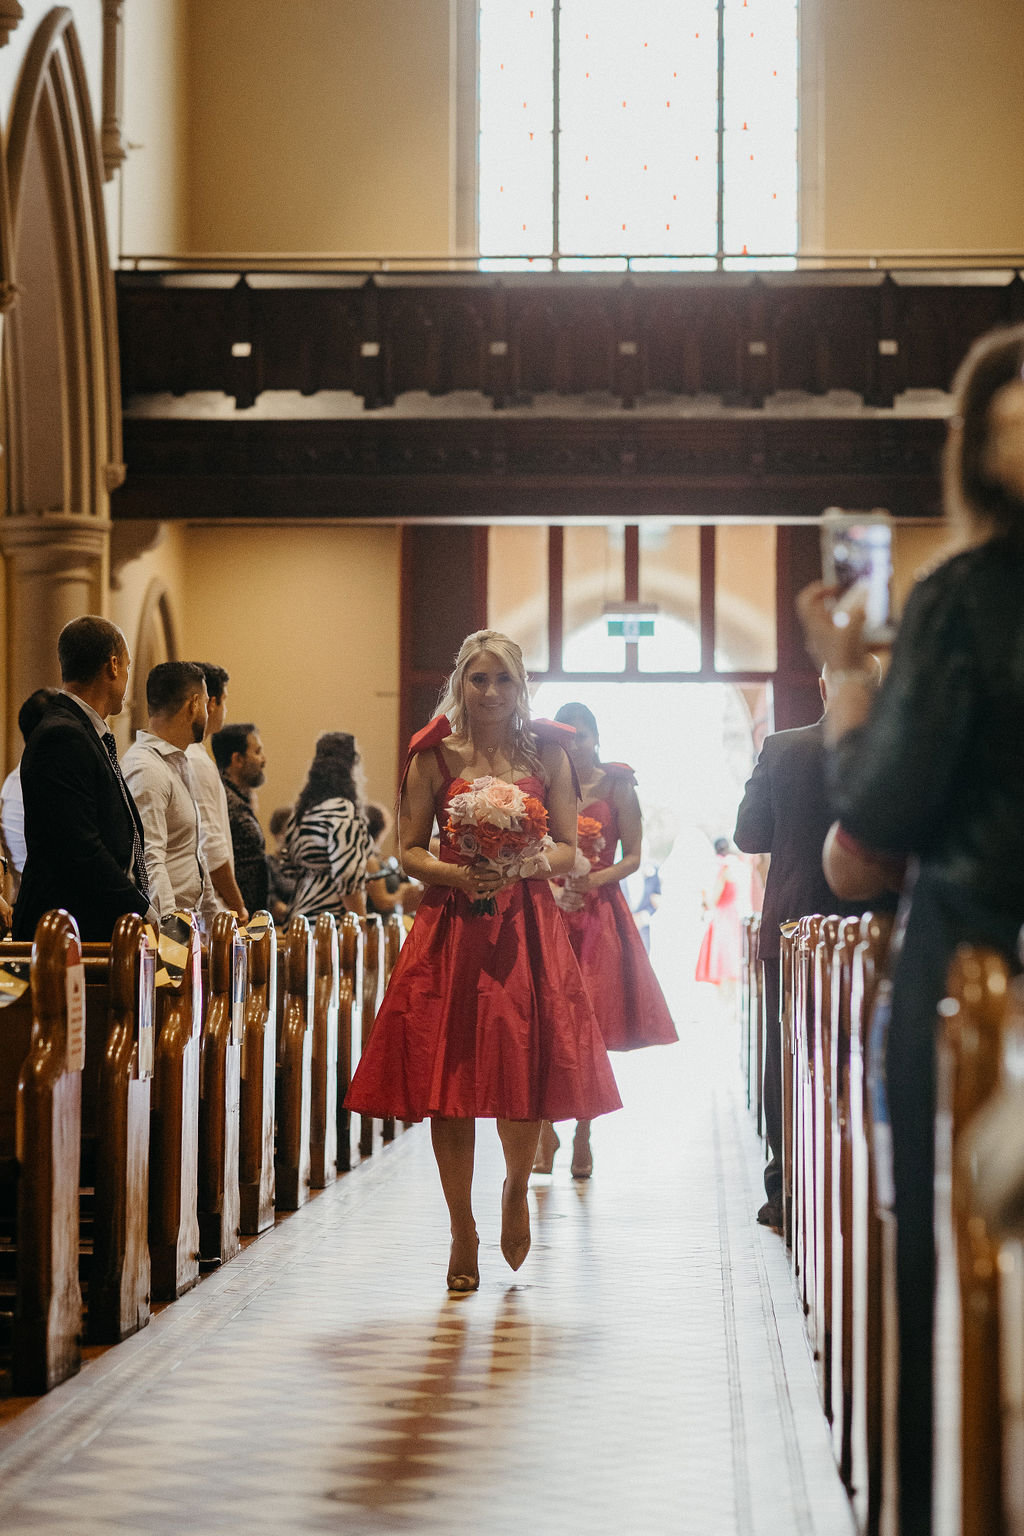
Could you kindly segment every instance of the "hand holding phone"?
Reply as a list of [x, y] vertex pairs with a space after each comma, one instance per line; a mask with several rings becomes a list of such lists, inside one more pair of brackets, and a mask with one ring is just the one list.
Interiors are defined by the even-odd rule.
[[838, 592], [832, 612], [833, 622], [840, 627], [848, 623], [853, 611], [864, 613], [863, 639], [870, 647], [891, 643], [896, 629], [892, 596], [892, 521], [888, 513], [880, 509], [864, 512], [847, 512], [830, 507], [822, 516], [822, 564], [825, 583]]

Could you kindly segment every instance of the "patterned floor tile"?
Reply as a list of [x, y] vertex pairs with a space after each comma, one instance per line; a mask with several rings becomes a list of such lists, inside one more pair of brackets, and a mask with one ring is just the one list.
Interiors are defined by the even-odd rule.
[[480, 1127], [475, 1195], [481, 1234], [481, 1289], [455, 1299], [445, 1294], [446, 1220], [425, 1128], [415, 1129], [255, 1243], [130, 1343], [89, 1362], [80, 1376], [0, 1430], [0, 1524], [6, 1536], [155, 1536], [238, 1531], [293, 1536], [322, 1531], [355, 1536], [425, 1536], [453, 1530], [535, 1536], [679, 1536], [851, 1536], [853, 1525], [832, 1461], [782, 1244], [752, 1220], [760, 1198], [758, 1149], [736, 1084], [734, 1043], [719, 1019], [684, 1020], [682, 1044], [616, 1059], [625, 1110], [594, 1125], [595, 1177], [573, 1183], [564, 1146], [551, 1177], [533, 1180], [534, 1250], [515, 1278], [505, 1267], [498, 1247], [500, 1152], [493, 1126]]

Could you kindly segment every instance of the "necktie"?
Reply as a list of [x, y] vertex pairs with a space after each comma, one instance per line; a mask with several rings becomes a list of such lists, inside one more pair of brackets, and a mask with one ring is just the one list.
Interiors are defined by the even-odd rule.
[[101, 740], [109, 759], [130, 816], [133, 833], [132, 865], [134, 882], [141, 895], [148, 901], [150, 897], [150, 893], [142, 843], [136, 819], [119, 764], [115, 736], [109, 731], [103, 734]]

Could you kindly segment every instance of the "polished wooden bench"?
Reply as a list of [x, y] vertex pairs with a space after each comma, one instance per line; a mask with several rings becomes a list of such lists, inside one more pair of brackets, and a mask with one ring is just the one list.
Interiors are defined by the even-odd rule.
[[[364, 935], [362, 1012], [361, 1019], [361, 1052], [368, 1044], [385, 987], [385, 959], [383, 926], [379, 915], [371, 914], [360, 919]], [[371, 1156], [374, 1149], [374, 1122], [372, 1116], [360, 1115], [359, 1153], [363, 1157]]]
[[200, 934], [194, 915], [179, 911], [162, 922], [157, 974], [157, 1015], [151, 1112], [149, 1232], [153, 1300], [169, 1302], [190, 1289], [198, 1281], [200, 1240], [198, 1214], [199, 1111], [202, 1002]]
[[[388, 987], [392, 974], [397, 963], [405, 936], [405, 927], [401, 916], [396, 912], [390, 912], [382, 918], [383, 976], [378, 1005]], [[394, 1139], [396, 1132], [396, 1124], [395, 1117], [389, 1115], [382, 1120], [382, 1140], [387, 1143]]]
[[248, 946], [248, 996], [241, 1048], [239, 1150], [239, 1222], [242, 1235], [253, 1236], [273, 1225], [275, 1204], [274, 1144], [276, 1085], [278, 950], [277, 934], [268, 912], [253, 913], [245, 935]]
[[832, 1025], [832, 964], [841, 920], [834, 915], [821, 920], [811, 955], [811, 989], [810, 1010], [813, 1037], [809, 1044], [809, 1078], [813, 1102], [812, 1199], [811, 1206], [813, 1225], [812, 1304], [815, 1321], [817, 1383], [827, 1421], [832, 1423], [833, 1259], [833, 1182]]
[[275, 1171], [277, 1210], [296, 1210], [308, 1199], [310, 1184], [310, 1147], [313, 971], [312, 936], [308, 919], [298, 914], [292, 918], [284, 934], [280, 983], [278, 994]]
[[115, 1343], [129, 1336], [149, 1322], [151, 1277], [148, 1238], [151, 1093], [154, 1056], [156, 937], [151, 927], [135, 914], [124, 914], [116, 923], [110, 944], [83, 944], [86, 984], [87, 1045], [83, 1080], [81, 1202], [83, 1254], [82, 1274], [87, 1298], [87, 1334], [92, 1343]]
[[1003, 1516], [1003, 1422], [1000, 1374], [1000, 1236], [978, 1208], [974, 1197], [970, 1159], [963, 1155], [968, 1132], [979, 1111], [993, 1099], [1001, 1078], [1005, 1032], [1011, 1017], [1007, 1007], [1010, 967], [995, 951], [961, 946], [948, 973], [948, 996], [942, 1006], [937, 1166], [950, 1174], [948, 1221], [936, 1220], [941, 1266], [947, 1232], [952, 1238], [959, 1295], [959, 1348], [938, 1349], [936, 1355], [940, 1369], [959, 1369], [959, 1382], [949, 1382], [949, 1395], [959, 1397], [960, 1445], [947, 1448], [960, 1458], [960, 1536], [1000, 1536], [1006, 1528]]
[[852, 1484], [851, 1448], [853, 1385], [852, 1289], [853, 1260], [852, 1231], [852, 1155], [850, 1111], [851, 987], [854, 949], [860, 934], [860, 918], [851, 917], [840, 920], [831, 962], [830, 1004], [831, 1010], [829, 1067], [831, 1122], [831, 1342], [831, 1389], [832, 1433], [834, 1452], [843, 1482], [849, 1490]]
[[353, 1070], [353, 1051], [361, 1047], [363, 996], [363, 933], [359, 918], [347, 912], [339, 925], [340, 961], [338, 1046], [337, 1127], [337, 1163], [339, 1171], [349, 1171], [352, 1166], [352, 1128], [350, 1111], [344, 1106]]
[[31, 987], [0, 1011], [0, 1280], [12, 1365], [12, 1390], [23, 1395], [47, 1391], [79, 1370], [82, 1302], [79, 1280], [79, 1194], [81, 1082], [85, 1056], [85, 982], [78, 928], [66, 911], [52, 911], [42, 917], [31, 950]]
[[326, 912], [318, 915], [313, 932], [313, 981], [311, 1067], [310, 1163], [309, 1181], [311, 1189], [323, 1189], [336, 1179], [338, 1157], [337, 1130], [339, 986], [341, 973], [337, 927], [333, 916]]
[[201, 1266], [213, 1268], [231, 1258], [240, 1248], [239, 1150], [240, 1063], [248, 990], [248, 951], [231, 912], [217, 912], [210, 933], [207, 973], [208, 980], [201, 1034], [199, 1124], [198, 1204]]

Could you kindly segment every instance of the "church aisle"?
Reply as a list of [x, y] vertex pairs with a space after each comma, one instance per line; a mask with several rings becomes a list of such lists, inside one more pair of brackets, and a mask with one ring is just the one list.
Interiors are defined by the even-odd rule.
[[0, 1526], [7, 1536], [60, 1532], [62, 1536], [200, 1536], [232, 1529], [256, 1533], [344, 1532], [348, 1536], [463, 1532], [502, 1536], [620, 1536], [852, 1536], [853, 1520], [833, 1465], [781, 1242], [752, 1220], [760, 1195], [758, 1150], [738, 1089], [731, 1026], [705, 1021], [681, 1027], [682, 1043], [613, 1059], [626, 1109], [594, 1127], [595, 1176], [588, 1184], [571, 1182], [566, 1131], [552, 1178], [533, 1179], [534, 1248], [519, 1274], [510, 1274], [497, 1248], [500, 1153], [492, 1124], [479, 1127], [476, 1205], [481, 1237], [481, 1291], [468, 1297], [447, 1297], [445, 1217], [425, 1127], [417, 1127], [262, 1239], [126, 1344], [106, 1353], [0, 1430]]

